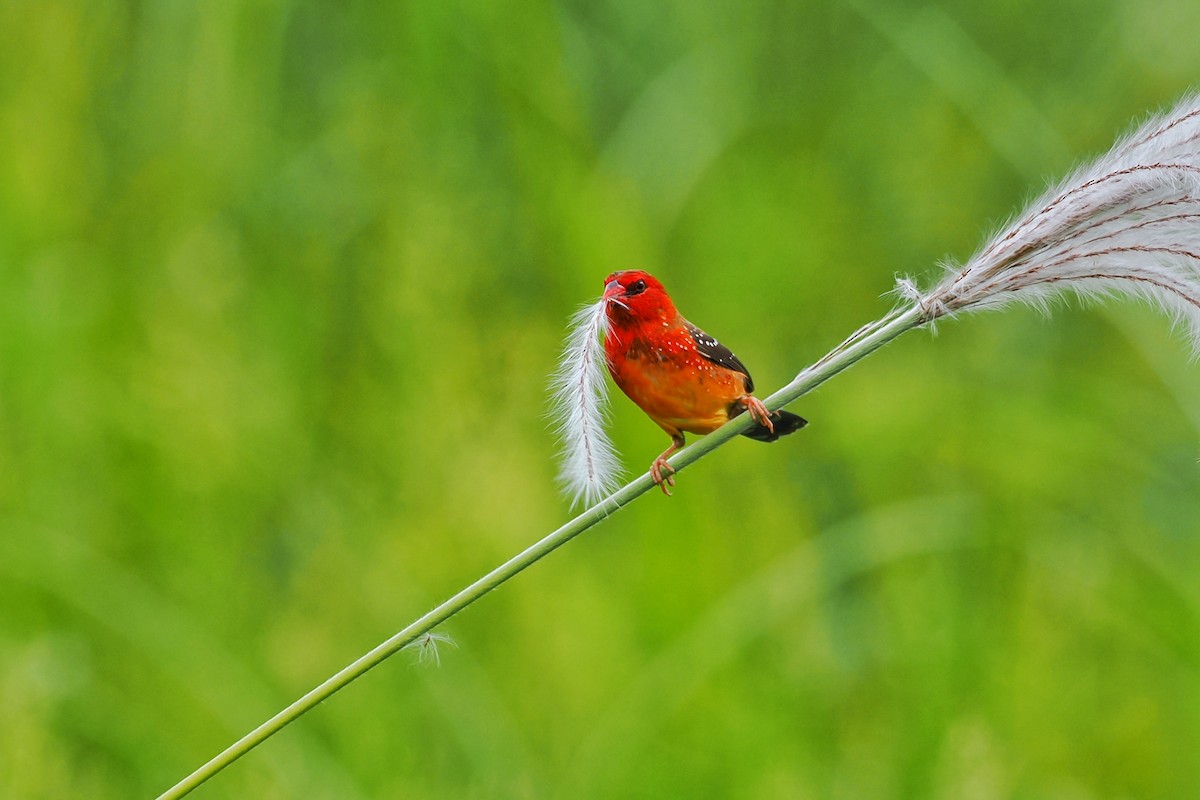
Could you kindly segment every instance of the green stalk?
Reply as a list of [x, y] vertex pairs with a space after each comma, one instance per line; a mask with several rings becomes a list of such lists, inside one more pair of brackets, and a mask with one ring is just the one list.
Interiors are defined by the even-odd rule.
[[[465, 588], [323, 682], [220, 753], [160, 796], [159, 800], [183, 797], [286, 726], [348, 684], [503, 583], [655, 486], [647, 472], [637, 478]], [[788, 404], [922, 322], [921, 310], [915, 307], [886, 317], [862, 329], [764, 401], [772, 411]], [[743, 414], [675, 455], [668, 462], [679, 472], [753, 425], [750, 414]]]

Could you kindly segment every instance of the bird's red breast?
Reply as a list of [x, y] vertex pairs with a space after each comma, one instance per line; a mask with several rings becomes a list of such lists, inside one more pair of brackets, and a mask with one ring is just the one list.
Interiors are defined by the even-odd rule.
[[641, 270], [616, 272], [606, 280], [608, 327], [604, 343], [610, 374], [624, 393], [673, 438], [683, 432], [702, 434], [711, 433], [741, 409], [737, 401], [753, 390], [753, 384], [745, 367], [730, 351], [681, 316], [659, 281]]

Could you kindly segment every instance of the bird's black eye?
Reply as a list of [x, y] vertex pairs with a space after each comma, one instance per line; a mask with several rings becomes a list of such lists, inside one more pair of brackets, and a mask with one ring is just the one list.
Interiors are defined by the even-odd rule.
[[645, 291], [647, 287], [646, 282], [640, 279], [635, 282], [626, 288], [626, 296], [633, 296], [641, 293]]

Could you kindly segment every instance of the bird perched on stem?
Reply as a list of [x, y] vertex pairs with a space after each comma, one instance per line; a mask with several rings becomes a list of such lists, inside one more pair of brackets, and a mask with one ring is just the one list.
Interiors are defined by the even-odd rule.
[[651, 464], [650, 475], [666, 495], [675, 484], [674, 471], [666, 459], [685, 445], [684, 433], [708, 434], [742, 412], [749, 412], [757, 424], [742, 434], [758, 441], [772, 442], [807, 425], [806, 419], [785, 411], [771, 411], [753, 394], [754, 384], [747, 368], [728, 348], [681, 316], [661, 283], [645, 271], [629, 270], [612, 273], [606, 280], [602, 303], [606, 317], [604, 348], [609, 373], [622, 391], [671, 437], [671, 445]]

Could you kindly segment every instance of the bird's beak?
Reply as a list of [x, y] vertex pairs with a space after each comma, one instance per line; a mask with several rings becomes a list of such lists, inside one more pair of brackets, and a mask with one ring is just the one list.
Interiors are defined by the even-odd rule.
[[603, 296], [603, 299], [608, 300], [614, 298], [623, 292], [624, 288], [615, 279], [605, 285]]

